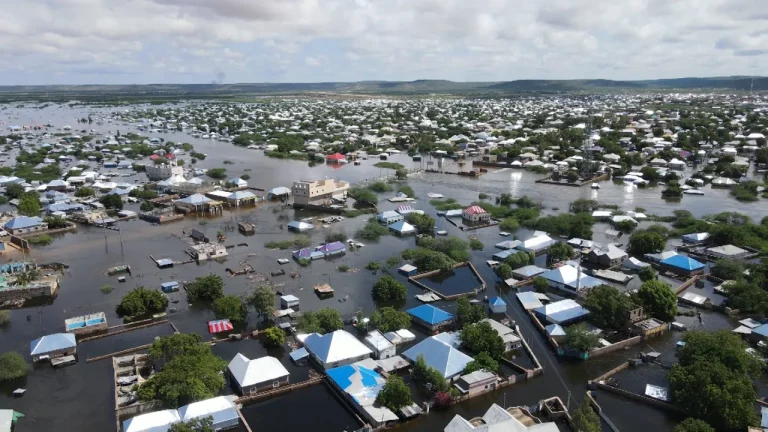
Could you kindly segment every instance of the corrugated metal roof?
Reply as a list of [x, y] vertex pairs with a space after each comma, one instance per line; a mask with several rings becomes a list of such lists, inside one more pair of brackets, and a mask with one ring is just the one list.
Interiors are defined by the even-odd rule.
[[267, 356], [256, 359], [250, 360], [242, 354], [238, 353], [229, 364], [228, 368], [241, 387], [246, 387], [262, 383], [274, 381], [289, 375], [289, 373], [279, 360], [271, 356]]
[[334, 363], [349, 359], [372, 354], [371, 350], [351, 334], [343, 330], [338, 330], [329, 334], [323, 335], [315, 333], [308, 335], [304, 342], [307, 349], [316, 356], [324, 363]]
[[421, 342], [401, 354], [410, 361], [414, 363], [419, 355], [423, 355], [426, 364], [436, 369], [447, 379], [452, 377], [462, 372], [465, 368], [467, 364], [473, 360], [471, 357], [463, 353], [451, 346], [441, 341], [433, 336], [425, 339]]
[[47, 335], [32, 341], [30, 345], [30, 355], [40, 355], [74, 347], [77, 345], [75, 334], [63, 333], [56, 333], [58, 334]]
[[234, 404], [231, 399], [225, 396], [220, 396], [209, 399], [192, 403], [184, 406], [178, 409], [179, 416], [182, 421], [186, 422], [197, 418], [212, 417], [214, 426], [235, 421], [239, 421], [239, 417]]
[[433, 325], [448, 321], [453, 319], [453, 315], [441, 309], [435, 307], [431, 305], [426, 304], [407, 310], [407, 313], [429, 324]]

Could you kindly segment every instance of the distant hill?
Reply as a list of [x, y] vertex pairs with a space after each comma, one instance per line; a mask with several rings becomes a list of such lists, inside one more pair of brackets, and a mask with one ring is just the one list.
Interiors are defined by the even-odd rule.
[[687, 91], [716, 89], [734, 91], [749, 91], [751, 84], [754, 91], [768, 91], [768, 77], [755, 77], [733, 76], [734, 77], [685, 78], [627, 81], [599, 79], [575, 80], [518, 80], [502, 82], [457, 82], [445, 80], [383, 81], [300, 83], [244, 83], [222, 84], [159, 84], [137, 85], [62, 85], [40, 86], [0, 86], [0, 98], [7, 100], [37, 99], [64, 100], [78, 98], [85, 100], [155, 99], [212, 98], [228, 98], [241, 96], [311, 94], [368, 94], [397, 95], [442, 94], [490, 96], [529, 92], [550, 93], [653, 90], [672, 91], [676, 90]]

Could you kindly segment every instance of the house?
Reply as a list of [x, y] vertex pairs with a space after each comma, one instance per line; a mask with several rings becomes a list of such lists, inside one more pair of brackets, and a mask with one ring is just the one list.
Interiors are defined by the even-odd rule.
[[412, 276], [416, 274], [418, 269], [414, 266], [410, 264], [406, 264], [404, 265], [398, 269], [398, 272], [407, 276]]
[[572, 299], [565, 299], [545, 305], [534, 310], [534, 312], [540, 320], [546, 324], [558, 324], [563, 325], [575, 322], [585, 318], [590, 312]]
[[502, 298], [495, 296], [488, 300], [490, 309], [492, 313], [502, 314], [506, 312], [507, 306], [506, 302]]
[[23, 234], [40, 231], [44, 231], [48, 229], [48, 224], [41, 219], [43, 218], [37, 217], [18, 216], [5, 223], [4, 228], [6, 231], [13, 235]]
[[678, 254], [660, 261], [659, 264], [664, 269], [680, 275], [687, 276], [703, 273], [705, 265], [687, 256]]
[[66, 192], [66, 191], [69, 186], [69, 185], [66, 181], [59, 179], [55, 180], [53, 180], [49, 182], [46, 188], [46, 190], [51, 190], [55, 191]]
[[197, 213], [198, 212], [221, 212], [222, 206], [220, 202], [212, 200], [201, 194], [194, 194], [185, 198], [174, 201], [174, 205], [178, 210]]
[[426, 364], [440, 372], [447, 381], [459, 375], [473, 359], [473, 358], [463, 353], [437, 335], [426, 338], [419, 343], [404, 352], [402, 356], [412, 363], [416, 363], [418, 356], [423, 356]]
[[700, 243], [706, 241], [709, 237], [709, 233], [703, 232], [701, 233], [693, 233], [682, 235], [681, 238], [684, 243], [694, 243], [692, 244]]
[[293, 183], [292, 192], [294, 199], [294, 205], [301, 206], [313, 205], [314, 206], [327, 206], [337, 202], [344, 202], [347, 198], [347, 193], [350, 186], [348, 182], [342, 181], [336, 181], [332, 179], [323, 179], [325, 180], [308, 181], [304, 180], [298, 181]]
[[513, 408], [505, 409], [494, 403], [482, 417], [467, 420], [457, 414], [445, 428], [443, 432], [559, 432], [558, 426], [554, 422], [542, 423], [522, 408]]
[[234, 185], [234, 186], [239, 188], [248, 187], [248, 181], [244, 180], [239, 177], [235, 177], [226, 181], [226, 183], [229, 183]]
[[389, 230], [400, 236], [415, 235], [417, 231], [415, 227], [403, 220], [402, 220], [389, 225]]
[[173, 423], [177, 423], [181, 420], [177, 409], [166, 409], [168, 410], [157, 411], [139, 415], [123, 422], [123, 432], [164, 432], [168, 431]]
[[77, 343], [75, 334], [71, 333], [58, 333], [41, 337], [32, 341], [30, 345], [30, 354], [34, 362], [70, 355], [75, 355], [77, 350]]
[[323, 335], [315, 333], [308, 335], [304, 341], [305, 346], [312, 359], [325, 369], [329, 369], [349, 364], [368, 358], [372, 355], [372, 351], [351, 334], [343, 330], [338, 330], [331, 333]]
[[187, 422], [196, 419], [211, 417], [213, 422], [213, 430], [218, 432], [224, 430], [235, 429], [240, 425], [239, 418], [236, 406], [233, 401], [234, 396], [220, 396], [196, 402], [180, 407], [178, 410], [180, 421]]
[[291, 194], [291, 190], [286, 187], [277, 187], [272, 189], [267, 192], [267, 199], [273, 200], [276, 199], [285, 200]]
[[291, 221], [287, 226], [288, 229], [293, 231], [300, 232], [305, 232], [314, 229], [314, 225], [301, 221]]
[[558, 242], [547, 235], [547, 234], [542, 233], [524, 241], [517, 246], [517, 250], [525, 252], [529, 252], [538, 255], [543, 253], [551, 246]]
[[145, 166], [145, 171], [148, 178], [152, 181], [166, 180], [174, 176], [179, 176], [183, 178], [184, 170], [182, 166], [178, 166], [175, 164], [164, 163], [162, 164], [149, 164]]
[[228, 368], [232, 380], [237, 392], [242, 396], [244, 395], [255, 394], [260, 391], [270, 390], [289, 384], [289, 373], [277, 358], [267, 356], [251, 360], [239, 353], [229, 363]]
[[404, 221], [404, 216], [394, 211], [386, 211], [377, 215], [377, 220], [380, 224], [388, 226], [400, 221]]
[[610, 268], [621, 264], [628, 256], [628, 254], [614, 245], [610, 243], [607, 247], [601, 248], [592, 248], [586, 255], [586, 261], [604, 268]]
[[751, 254], [751, 252], [733, 245], [727, 245], [719, 246], [706, 249], [707, 253], [717, 258], [739, 259]]
[[467, 395], [471, 397], [477, 394], [495, 390], [500, 378], [494, 373], [484, 370], [478, 370], [468, 374], [460, 376], [454, 385], [463, 395]]
[[290, 308], [296, 310], [299, 308], [299, 302], [300, 304], [299, 298], [293, 295], [290, 294], [281, 296], [281, 309], [286, 309]]
[[504, 343], [505, 348], [505, 352], [517, 349], [522, 346], [522, 342], [520, 338], [513, 329], [509, 327], [504, 325], [497, 321], [492, 319], [487, 318], [480, 321], [488, 323], [499, 335], [502, 339]]
[[420, 306], [412, 308], [406, 311], [417, 323], [433, 331], [449, 325], [453, 323], [454, 317], [453, 315], [443, 310], [428, 304], [425, 304]]
[[473, 205], [463, 210], [462, 215], [463, 221], [474, 224], [486, 224], [490, 223], [491, 215], [486, 210], [479, 206]]
[[336, 241], [317, 247], [316, 250], [317, 252], [321, 252], [325, 258], [342, 255], [346, 253], [346, 247], [342, 242]]
[[528, 279], [544, 273], [548, 269], [541, 268], [537, 266], [533, 265], [529, 265], [513, 270], [512, 273], [513, 277], [517, 279], [522, 280]]
[[225, 245], [217, 243], [200, 243], [191, 245], [187, 250], [188, 254], [199, 263], [211, 259], [216, 259], [228, 256], [228, 252]]
[[350, 402], [357, 412], [361, 415], [370, 426], [379, 427], [392, 424], [398, 420], [398, 416], [386, 407], [374, 405], [377, 396], [384, 386], [386, 380], [374, 370], [376, 365], [372, 360], [371, 364], [363, 362], [338, 367], [330, 369], [326, 372], [333, 387], [340, 392], [345, 399]]
[[549, 337], [558, 342], [565, 338], [566, 334], [565, 330], [558, 324], [550, 324], [545, 327], [546, 332]]
[[527, 292], [520, 292], [516, 294], [518, 300], [525, 310], [532, 310], [543, 306], [543, 304], [538, 296], [536, 292], [529, 291]]
[[549, 270], [539, 275], [549, 281], [550, 287], [568, 292], [573, 294], [577, 294], [583, 290], [587, 290], [595, 286], [602, 284], [600, 280], [582, 273], [580, 268], [575, 267], [569, 264], [567, 264], [557, 268]]
[[373, 357], [376, 359], [384, 359], [396, 356], [396, 350], [395, 345], [386, 338], [377, 330], [373, 330], [366, 335], [365, 340], [365, 344], [373, 350]]

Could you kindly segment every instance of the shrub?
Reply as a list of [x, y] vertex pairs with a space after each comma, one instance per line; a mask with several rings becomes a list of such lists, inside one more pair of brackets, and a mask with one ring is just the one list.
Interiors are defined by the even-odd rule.
[[347, 235], [343, 232], [331, 232], [325, 235], [325, 242], [327, 243], [338, 242], [344, 242], [348, 239]]
[[373, 287], [372, 293], [374, 298], [377, 300], [383, 301], [404, 300], [407, 294], [407, 287], [401, 282], [389, 275], [383, 275], [376, 283]]
[[45, 234], [43, 235], [32, 237], [27, 239], [28, 242], [34, 245], [38, 245], [42, 246], [49, 245], [55, 240], [49, 235]]
[[533, 285], [536, 291], [542, 293], [546, 293], [549, 286], [549, 281], [541, 276], [538, 276], [533, 279]]
[[378, 240], [382, 236], [389, 234], [389, 230], [385, 227], [380, 224], [374, 219], [372, 219], [361, 229], [354, 235], [358, 238], [366, 240]]
[[120, 316], [132, 317], [143, 316], [164, 311], [168, 305], [168, 298], [156, 290], [149, 290], [143, 287], [137, 287], [126, 294], [116, 308], [116, 313]]
[[374, 262], [369, 262], [365, 267], [367, 270], [376, 271], [380, 269], [381, 269], [381, 264], [378, 262], [372, 261]]
[[470, 249], [475, 250], [481, 250], [484, 248], [484, 244], [479, 240], [475, 238], [473, 238], [469, 240], [469, 245]]
[[108, 294], [112, 292], [113, 291], [113, 287], [110, 285], [105, 285], [101, 287], [100, 290], [103, 294]]
[[346, 273], [347, 272], [351, 269], [350, 266], [346, 265], [347, 264], [342, 264], [337, 267], [337, 270], [342, 273]]
[[10, 311], [4, 310], [0, 310], [0, 326], [7, 325], [10, 321]]
[[0, 355], [0, 382], [14, 380], [26, 376], [27, 372], [27, 364], [22, 356], [15, 352], [8, 352]]
[[311, 260], [307, 258], [301, 258], [296, 262], [302, 267], [306, 267], [310, 265], [311, 264]]
[[268, 347], [279, 347], [283, 345], [285, 340], [285, 332], [276, 326], [272, 326], [264, 331], [264, 345]]

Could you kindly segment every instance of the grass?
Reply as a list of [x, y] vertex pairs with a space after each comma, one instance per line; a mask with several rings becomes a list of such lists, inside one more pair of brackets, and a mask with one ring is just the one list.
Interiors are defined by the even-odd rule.
[[401, 257], [398, 255], [396, 255], [391, 257], [386, 260], [386, 266], [389, 268], [395, 267], [401, 263]]
[[368, 185], [368, 189], [378, 193], [389, 192], [393, 190], [393, 188], [388, 184], [384, 182], [378, 181], [379, 182], [370, 183], [372, 184]]
[[461, 209], [464, 207], [455, 200], [455, 199], [451, 198], [444, 200], [431, 200], [429, 203], [439, 211], [445, 211], [452, 210]]
[[339, 272], [344, 273], [349, 272], [351, 268], [347, 265], [343, 264], [339, 266], [338, 265], [337, 269]]
[[37, 245], [45, 246], [46, 245], [50, 245], [55, 240], [49, 235], [46, 234], [38, 236], [27, 239], [30, 244]]
[[297, 261], [300, 266], [302, 267], [306, 267], [310, 265], [311, 264], [311, 260], [306, 258], [302, 258]]
[[367, 224], [361, 229], [356, 233], [356, 237], [361, 239], [368, 240], [378, 240], [382, 236], [389, 235], [389, 230], [374, 220], [369, 220]]
[[265, 243], [264, 247], [268, 249], [277, 249], [284, 250], [292, 248], [298, 248], [298, 249], [307, 247], [311, 244], [311, 240], [309, 236], [304, 235], [300, 235], [291, 240], [271, 241]]
[[114, 288], [110, 285], [105, 285], [101, 287], [100, 290], [103, 294], [108, 294], [112, 292]]

